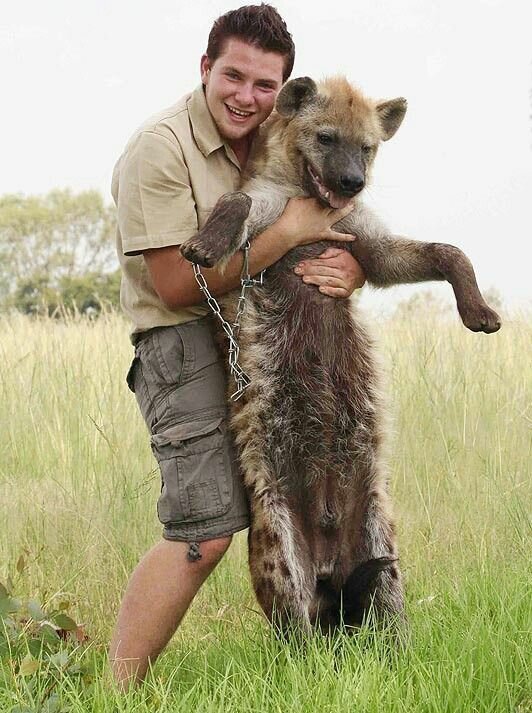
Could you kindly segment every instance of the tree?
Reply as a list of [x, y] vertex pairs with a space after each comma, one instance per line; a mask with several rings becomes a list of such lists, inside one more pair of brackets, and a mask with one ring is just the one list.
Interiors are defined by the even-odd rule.
[[118, 274], [115, 254], [114, 239], [116, 220], [114, 206], [105, 205], [101, 193], [91, 190], [75, 194], [67, 190], [54, 190], [43, 196], [3, 195], [0, 199], [0, 305], [13, 306], [27, 313], [45, 308], [49, 311], [61, 304], [68, 307], [76, 306], [80, 311], [90, 308], [94, 310], [101, 300], [117, 303]]
[[91, 315], [99, 313], [104, 305], [118, 306], [120, 301], [120, 269], [111, 272], [103, 273], [87, 273], [82, 276], [62, 277], [55, 288], [50, 287], [48, 279], [42, 276], [35, 276], [20, 281], [9, 303], [24, 314], [36, 314], [45, 313], [52, 315], [60, 312], [62, 308], [70, 312], [78, 312]]

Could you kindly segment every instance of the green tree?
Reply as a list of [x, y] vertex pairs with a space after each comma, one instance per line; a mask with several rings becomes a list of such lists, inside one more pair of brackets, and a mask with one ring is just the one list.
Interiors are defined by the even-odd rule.
[[93, 315], [100, 312], [103, 306], [107, 305], [117, 307], [120, 301], [120, 269], [111, 272], [101, 273], [90, 272], [80, 276], [65, 276], [60, 279], [58, 284], [55, 288], [50, 286], [48, 277], [36, 275], [20, 281], [14, 293], [10, 299], [10, 304], [25, 314], [36, 314], [45, 312], [51, 315], [58, 313], [63, 308], [70, 312], [75, 311], [85, 314]]
[[77, 193], [67, 190], [54, 190], [43, 196], [5, 195], [0, 197], [0, 302], [4, 307], [13, 306], [27, 313], [35, 312], [44, 308], [51, 312], [59, 305], [84, 311], [91, 309], [99, 310], [101, 301], [117, 304], [118, 275], [114, 243], [116, 219], [114, 206], [105, 204], [100, 193], [93, 190]]

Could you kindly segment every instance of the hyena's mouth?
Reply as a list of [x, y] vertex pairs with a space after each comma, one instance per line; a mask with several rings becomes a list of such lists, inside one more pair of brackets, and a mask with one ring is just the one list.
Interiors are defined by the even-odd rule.
[[310, 163], [307, 163], [307, 169], [313, 184], [318, 193], [318, 197], [330, 207], [335, 209], [344, 207], [352, 200], [353, 196], [349, 196], [339, 195], [325, 186], [316, 170], [312, 167]]

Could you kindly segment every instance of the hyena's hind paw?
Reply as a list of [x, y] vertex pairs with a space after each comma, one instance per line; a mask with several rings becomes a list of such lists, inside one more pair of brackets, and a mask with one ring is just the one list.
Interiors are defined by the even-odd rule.
[[252, 202], [251, 198], [243, 192], [228, 193], [220, 198], [202, 229], [194, 236], [181, 245], [181, 252], [187, 260], [205, 267], [212, 267], [222, 260], [226, 261], [241, 247], [245, 239], [244, 232], [245, 222], [249, 214]]
[[391, 617], [403, 618], [403, 609], [404, 605], [402, 587], [396, 557], [388, 556], [382, 556], [365, 561], [358, 565], [349, 576], [342, 589], [342, 612], [344, 622], [350, 625], [360, 626], [373, 604], [377, 610], [378, 618], [382, 620]]

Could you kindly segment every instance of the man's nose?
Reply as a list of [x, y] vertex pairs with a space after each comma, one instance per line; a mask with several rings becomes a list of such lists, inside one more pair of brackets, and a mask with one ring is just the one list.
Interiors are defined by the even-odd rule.
[[251, 84], [241, 84], [235, 94], [235, 97], [238, 102], [243, 105], [249, 105], [253, 103], [254, 99], [253, 88]]

